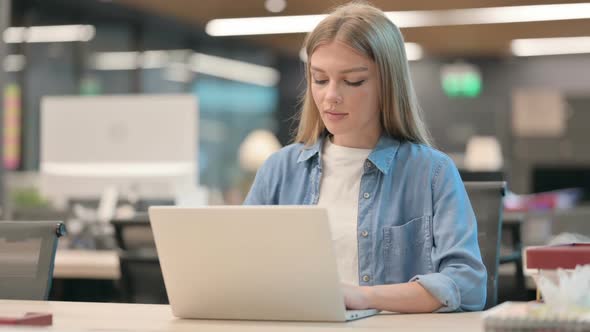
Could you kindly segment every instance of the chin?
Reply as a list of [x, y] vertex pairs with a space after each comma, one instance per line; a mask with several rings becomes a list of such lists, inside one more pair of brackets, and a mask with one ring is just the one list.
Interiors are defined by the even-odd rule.
[[335, 135], [341, 135], [346, 133], [348, 131], [341, 129], [343, 128], [338, 128], [335, 126], [326, 126], [326, 131], [327, 129], [328, 133], [334, 136]]

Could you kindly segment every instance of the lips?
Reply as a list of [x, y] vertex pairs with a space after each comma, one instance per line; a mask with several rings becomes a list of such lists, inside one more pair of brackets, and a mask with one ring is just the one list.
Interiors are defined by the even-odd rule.
[[344, 113], [329, 111], [324, 111], [325, 117], [330, 120], [335, 121], [344, 119], [347, 115], [348, 117], [348, 113]]

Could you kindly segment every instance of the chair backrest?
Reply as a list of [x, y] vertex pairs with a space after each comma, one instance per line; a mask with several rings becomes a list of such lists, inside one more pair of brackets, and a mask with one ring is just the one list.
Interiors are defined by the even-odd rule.
[[460, 176], [464, 182], [490, 182], [505, 181], [505, 175], [503, 171], [474, 171], [463, 169], [459, 169]]
[[146, 248], [137, 250], [123, 251], [120, 252], [120, 260], [123, 302], [131, 303], [156, 304], [169, 304], [168, 299], [161, 269], [155, 248], [151, 250]]
[[168, 303], [165, 287], [156, 249], [150, 222], [147, 213], [137, 215], [131, 219], [118, 219], [110, 220], [115, 229], [115, 236], [119, 249], [123, 301], [133, 303], [164, 304]]
[[505, 193], [506, 183], [502, 181], [496, 182], [464, 182], [465, 187], [475, 214], [477, 220], [478, 232], [478, 240], [483, 262], [486, 268], [488, 277], [487, 282], [487, 297], [485, 309], [495, 306], [497, 302], [498, 269], [500, 254], [500, 249], [502, 218], [503, 205], [502, 200]]
[[63, 223], [56, 221], [0, 221], [0, 299], [43, 300], [47, 300], [52, 282], [54, 261], [59, 237], [65, 234], [65, 227]]

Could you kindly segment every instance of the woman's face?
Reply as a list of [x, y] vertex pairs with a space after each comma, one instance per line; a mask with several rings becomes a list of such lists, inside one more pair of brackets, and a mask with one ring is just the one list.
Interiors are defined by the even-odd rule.
[[379, 77], [374, 61], [360, 54], [342, 42], [334, 41], [330, 43], [318, 46], [312, 54], [310, 60], [311, 90], [315, 104], [320, 113], [321, 119], [328, 130], [333, 136], [334, 144], [358, 148], [374, 148], [381, 134], [380, 114], [378, 102], [379, 94]]

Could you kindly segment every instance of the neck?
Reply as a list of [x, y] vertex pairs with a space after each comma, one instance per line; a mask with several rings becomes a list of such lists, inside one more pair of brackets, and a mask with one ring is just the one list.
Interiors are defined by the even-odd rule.
[[360, 135], [334, 135], [331, 137], [331, 141], [333, 144], [345, 147], [364, 149], [373, 149], [377, 144], [381, 135], [381, 130], [379, 130]]

